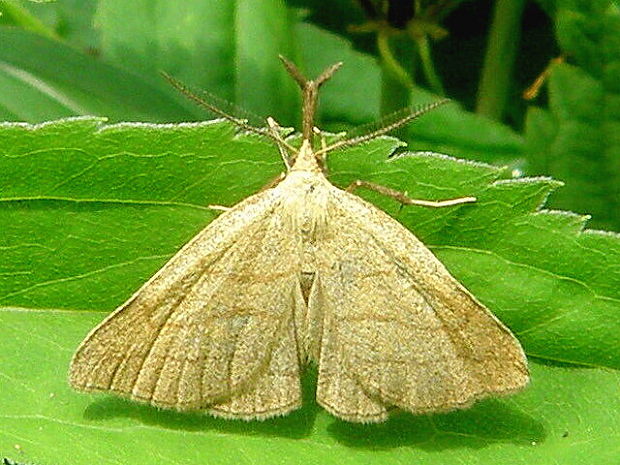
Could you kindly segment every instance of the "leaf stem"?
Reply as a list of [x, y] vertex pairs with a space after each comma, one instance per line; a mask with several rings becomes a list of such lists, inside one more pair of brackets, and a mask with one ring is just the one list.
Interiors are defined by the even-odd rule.
[[520, 35], [520, 23], [525, 0], [496, 0], [492, 24], [490, 29], [488, 43], [477, 97], [476, 112], [494, 119], [501, 120], [503, 114], [512, 76], [512, 71]]
[[421, 62], [423, 72], [432, 90], [440, 96], [444, 96], [445, 92], [440, 79], [436, 72], [431, 55], [430, 45], [429, 43], [428, 36], [425, 34], [419, 37], [416, 42]]
[[382, 59], [384, 67], [396, 77], [400, 81], [401, 85], [409, 89], [413, 88], [413, 81], [410, 74], [402, 67], [392, 52], [389, 41], [389, 34], [385, 28], [381, 28], [378, 32], [377, 37], [377, 43], [380, 55]]
[[410, 104], [410, 94], [414, 84], [412, 77], [413, 73], [408, 73], [393, 53], [389, 38], [389, 34], [386, 29], [380, 28], [377, 34], [377, 44], [381, 61], [382, 80], [381, 111], [383, 115], [389, 114]]

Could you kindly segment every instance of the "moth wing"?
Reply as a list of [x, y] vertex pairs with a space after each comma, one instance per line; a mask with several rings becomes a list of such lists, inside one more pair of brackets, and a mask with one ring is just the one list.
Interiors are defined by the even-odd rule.
[[262, 417], [284, 413], [300, 405], [299, 365], [293, 326], [293, 311], [300, 303], [298, 250], [295, 238], [281, 223], [278, 196], [271, 190], [250, 197], [217, 218], [186, 245], [154, 276], [123, 305], [109, 316], [87, 336], [74, 355], [70, 369], [70, 382], [76, 389], [90, 391], [111, 391], [126, 397], [161, 407], [182, 410], [208, 409], [210, 405], [218, 405], [222, 414], [247, 418]]
[[[318, 399], [332, 413], [352, 421], [381, 421], [387, 414], [377, 410], [378, 406], [394, 406], [415, 413], [444, 411], [468, 406], [477, 399], [490, 395], [500, 395], [518, 390], [527, 384], [529, 377], [526, 358], [519, 343], [509, 330], [462, 286], [415, 236], [394, 219], [356, 196], [336, 190], [329, 204], [330, 223], [318, 252], [318, 296], [315, 303], [323, 308], [324, 324], [319, 364]], [[346, 402], [348, 397], [363, 398], [374, 402], [375, 413], [367, 407], [360, 409], [355, 402]]]

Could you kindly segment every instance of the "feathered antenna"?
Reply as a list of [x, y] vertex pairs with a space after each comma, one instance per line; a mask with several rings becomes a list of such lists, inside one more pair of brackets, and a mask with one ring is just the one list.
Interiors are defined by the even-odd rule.
[[[364, 143], [402, 127], [422, 115], [450, 101], [449, 99], [443, 99], [420, 106], [404, 108], [388, 115], [378, 122], [361, 126], [346, 134], [345, 138], [322, 148], [314, 153], [318, 156], [324, 156], [327, 152]], [[235, 125], [242, 130], [272, 139], [281, 147], [283, 147], [292, 154], [296, 153], [297, 149], [288, 144], [277, 130], [278, 126], [273, 124], [266, 128], [258, 127], [248, 123], [249, 119], [239, 118], [221, 109], [220, 106], [226, 106], [225, 101], [205, 91], [201, 91], [202, 97], [193, 92], [190, 88], [167, 73], [162, 72], [163, 77], [174, 87], [194, 102]], [[314, 80], [307, 79], [292, 62], [280, 55], [279, 57], [288, 72], [298, 84], [303, 94], [303, 106], [302, 137], [312, 142], [314, 127], [314, 119], [318, 103], [318, 89], [341, 67], [342, 61], [328, 67]], [[239, 113], [236, 108], [234, 113]]]
[[360, 126], [349, 132], [345, 136], [345, 138], [323, 148], [316, 153], [319, 155], [341, 148], [357, 145], [374, 139], [404, 126], [415, 119], [440, 106], [450, 102], [450, 99], [442, 99], [434, 102], [414, 107], [406, 107], [388, 115], [377, 122]]
[[[221, 109], [220, 106], [231, 106], [226, 101], [205, 91], [201, 91], [202, 97], [196, 94], [189, 87], [167, 73], [162, 71], [161, 74], [173, 87], [200, 106], [205, 108], [216, 115], [232, 123], [242, 130], [272, 139], [279, 144], [284, 142], [287, 149], [296, 150], [280, 138], [275, 136], [273, 129], [259, 127], [249, 124], [247, 119], [237, 117]], [[253, 115], [253, 119], [261, 119], [257, 117]], [[246, 110], [242, 113], [248, 113]]]

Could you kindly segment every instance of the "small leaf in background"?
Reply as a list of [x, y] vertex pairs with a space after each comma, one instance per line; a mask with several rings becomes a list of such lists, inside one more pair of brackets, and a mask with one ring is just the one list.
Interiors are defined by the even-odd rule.
[[620, 10], [612, 0], [595, 0], [591, 2], [578, 2], [571, 0], [558, 0], [556, 4], [555, 19], [558, 41], [569, 63], [552, 67], [548, 88], [550, 109], [532, 107], [528, 113], [526, 131], [528, 169], [533, 172], [545, 172], [566, 182], [566, 187], [551, 198], [551, 205], [593, 215], [592, 226], [620, 231], [620, 140], [617, 135], [620, 122], [620, 102], [618, 98], [620, 77]]
[[175, 101], [171, 95], [115, 67], [78, 52], [67, 45], [23, 31], [0, 27], [0, 87], [0, 118], [10, 120], [23, 120], [34, 122], [74, 115], [101, 115], [116, 121], [153, 121], [159, 118], [175, 121], [186, 119], [192, 115]]

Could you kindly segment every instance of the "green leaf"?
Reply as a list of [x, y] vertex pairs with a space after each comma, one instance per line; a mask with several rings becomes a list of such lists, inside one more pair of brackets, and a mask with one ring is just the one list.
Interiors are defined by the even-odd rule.
[[[532, 383], [524, 392], [507, 398], [485, 401], [466, 411], [427, 416], [397, 415], [384, 425], [357, 426], [338, 421], [317, 407], [312, 398], [313, 372], [307, 373], [304, 408], [284, 418], [248, 423], [160, 411], [103, 395], [85, 395], [72, 392], [66, 384], [66, 372], [71, 354], [85, 334], [165, 263], [168, 258], [213, 218], [209, 204], [231, 205], [259, 189], [283, 169], [276, 149], [258, 137], [237, 135], [229, 125], [215, 122], [174, 125], [124, 124], [106, 126], [98, 119], [78, 118], [35, 126], [5, 123], [0, 128], [0, 325], [6, 333], [0, 340], [0, 453], [17, 461], [64, 464], [173, 462], [178, 464], [213, 463], [274, 463], [287, 456], [291, 463], [448, 463], [476, 463], [555, 464], [559, 461], [607, 463], [616, 457], [620, 409], [617, 397], [620, 329], [615, 315], [620, 305], [620, 238], [581, 230], [584, 217], [537, 210], [558, 183], [548, 179], [510, 179], [506, 170], [428, 153], [406, 154], [387, 159], [399, 142], [388, 137], [345, 151], [333, 153], [328, 160], [332, 182], [343, 187], [355, 179], [366, 179], [408, 192], [413, 197], [439, 199], [475, 194], [477, 204], [436, 210], [400, 206], [371, 192], [358, 192], [401, 221], [423, 240], [467, 287], [515, 331], [532, 359]], [[558, 360], [600, 368], [557, 365]]]
[[[231, 204], [259, 189], [269, 178], [278, 175], [278, 159], [268, 156], [274, 152], [266, 145], [257, 145], [236, 136], [230, 126], [210, 123], [169, 127], [129, 124], [100, 128], [100, 120], [76, 119], [35, 126], [5, 124], [0, 145], [0, 183], [3, 187], [1, 199], [7, 209], [0, 220], [2, 230], [17, 238], [27, 239], [24, 246], [9, 246], [4, 257], [9, 268], [0, 273], [2, 296], [1, 303], [27, 307], [112, 309], [126, 298], [126, 293], [159, 268], [174, 251], [202, 228], [215, 214], [205, 206], [212, 204]], [[95, 295], [88, 291], [89, 286], [99, 286], [102, 280], [109, 280], [108, 291], [89, 302]], [[26, 271], [20, 269], [33, 253], [45, 266]], [[155, 244], [143, 240], [148, 230], [157, 231]], [[109, 246], [113, 237], [119, 248]], [[108, 276], [126, 276], [119, 280]], [[134, 283], [125, 282], [131, 275]], [[74, 288], [69, 297], [67, 287]]]
[[618, 436], [620, 404], [616, 391], [620, 378], [617, 372], [583, 368], [579, 369], [532, 363], [533, 383], [522, 393], [507, 399], [483, 401], [470, 410], [431, 416], [397, 415], [383, 425], [351, 425], [337, 420], [313, 405], [311, 389], [307, 389], [304, 407], [286, 417], [260, 422], [225, 421], [198, 414], [181, 414], [158, 410], [107, 396], [77, 394], [67, 387], [65, 374], [72, 352], [87, 331], [105, 316], [99, 312], [4, 309], [0, 313], [0, 322], [7, 335], [0, 340], [0, 350], [3, 355], [0, 373], [2, 412], [0, 416], [0, 454], [25, 463], [85, 465], [171, 463], [177, 465], [216, 464], [266, 465], [282, 462], [293, 464], [358, 464], [362, 463], [401, 464], [473, 463], [477, 464], [552, 465], [559, 463], [614, 463], [618, 455]]

